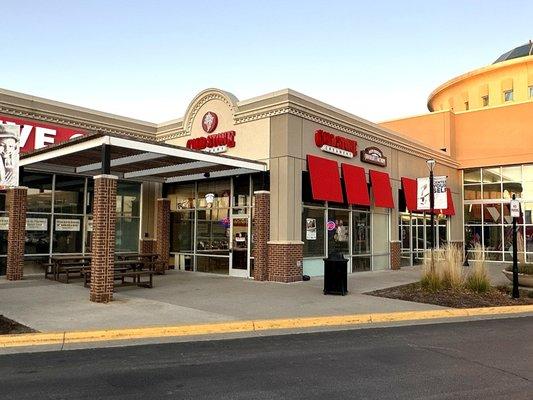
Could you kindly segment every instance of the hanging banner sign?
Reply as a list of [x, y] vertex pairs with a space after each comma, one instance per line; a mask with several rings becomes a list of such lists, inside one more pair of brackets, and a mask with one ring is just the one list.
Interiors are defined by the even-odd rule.
[[48, 229], [48, 219], [46, 218], [27, 218], [26, 221], [26, 231], [47, 231]]
[[[448, 208], [447, 201], [447, 195], [446, 176], [434, 176], [434, 210], [444, 210]], [[425, 177], [421, 178], [417, 178], [417, 210], [423, 211], [431, 209], [430, 204], [430, 181], [429, 177]]]
[[80, 231], [80, 220], [78, 219], [56, 219], [55, 222], [55, 230], [58, 231]]
[[14, 125], [0, 124], [0, 189], [4, 189], [19, 186], [19, 163], [20, 141], [20, 126]]

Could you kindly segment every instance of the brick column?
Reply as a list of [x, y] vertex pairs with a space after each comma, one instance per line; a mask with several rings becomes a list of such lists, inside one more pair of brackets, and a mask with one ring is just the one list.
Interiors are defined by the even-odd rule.
[[254, 215], [253, 220], [252, 233], [254, 240], [254, 247], [253, 251], [254, 261], [254, 279], [258, 281], [265, 281], [269, 279], [268, 268], [268, 243], [270, 236], [270, 191], [255, 191], [254, 194], [255, 198]]
[[116, 235], [116, 199], [117, 177], [112, 175], [100, 175], [94, 177], [93, 229], [91, 246], [92, 250], [91, 273], [90, 300], [94, 302], [105, 303], [112, 301], [113, 293], [113, 271], [115, 255]]
[[399, 270], [401, 267], [401, 242], [399, 241], [391, 241], [390, 244], [390, 266], [392, 270]]
[[9, 226], [8, 235], [7, 258], [7, 267], [6, 276], [7, 280], [21, 280], [23, 276], [24, 250], [25, 246], [25, 230], [26, 220], [27, 198], [27, 187], [16, 187], [8, 189], [7, 194], [7, 200], [9, 211]]
[[268, 280], [287, 283], [292, 282], [301, 281], [303, 273], [303, 242], [299, 241], [270, 241], [268, 244]]
[[156, 213], [156, 232], [155, 253], [159, 254], [159, 257], [162, 262], [160, 266], [158, 266], [157, 271], [161, 273], [168, 269], [168, 263], [170, 252], [170, 200], [165, 198], [157, 198]]

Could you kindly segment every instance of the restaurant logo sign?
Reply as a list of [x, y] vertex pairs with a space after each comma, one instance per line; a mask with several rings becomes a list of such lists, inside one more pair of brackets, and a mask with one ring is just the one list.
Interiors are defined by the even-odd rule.
[[195, 150], [201, 150], [206, 152], [215, 153], [219, 153], [226, 152], [230, 148], [235, 147], [235, 131], [228, 131], [215, 134], [208, 135], [207, 137], [201, 137], [188, 140], [186, 144], [187, 148]]
[[315, 133], [315, 143], [322, 151], [348, 158], [353, 158], [357, 151], [357, 142], [353, 140], [339, 136], [333, 134], [319, 129]]
[[214, 113], [210, 111], [203, 116], [202, 121], [202, 126], [203, 130], [207, 133], [212, 133], [216, 128], [218, 124], [218, 116]]
[[0, 189], [19, 186], [19, 163], [20, 141], [20, 127], [17, 125], [12, 125], [0, 124]]
[[376, 147], [368, 147], [360, 152], [361, 161], [367, 163], [383, 167], [387, 167], [387, 158], [383, 154], [382, 150]]
[[4, 123], [7, 125], [18, 125], [20, 128], [20, 152], [23, 153], [36, 149], [43, 148], [47, 146], [67, 141], [82, 136], [87, 132], [58, 126], [54, 126], [46, 124], [42, 124], [35, 121], [32, 121], [0, 115], [0, 124]]

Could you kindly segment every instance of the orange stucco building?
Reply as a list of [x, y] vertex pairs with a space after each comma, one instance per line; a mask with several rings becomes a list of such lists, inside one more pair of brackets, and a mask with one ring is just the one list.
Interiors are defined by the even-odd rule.
[[512, 248], [510, 242], [510, 230], [509, 201], [513, 193], [521, 200], [523, 215], [519, 222], [521, 226], [519, 251], [525, 250], [527, 261], [533, 261], [533, 227], [531, 217], [533, 206], [533, 99], [533, 43], [530, 41], [503, 54], [492, 64], [458, 76], [441, 85], [430, 94], [427, 105], [431, 113], [383, 122], [381, 126], [402, 133], [452, 157], [458, 164], [463, 176], [463, 196], [465, 235], [466, 246], [479, 242], [484, 245], [490, 260], [509, 261]]

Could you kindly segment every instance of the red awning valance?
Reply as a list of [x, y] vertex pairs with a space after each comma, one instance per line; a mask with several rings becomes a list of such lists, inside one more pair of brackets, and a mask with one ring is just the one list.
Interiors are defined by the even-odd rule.
[[310, 155], [307, 156], [308, 168], [310, 177], [313, 199], [321, 201], [331, 201], [341, 203], [343, 203], [343, 197], [338, 166], [336, 161]]
[[452, 195], [451, 191], [448, 187], [447, 189], [447, 209], [441, 210], [440, 209], [441, 214], [443, 214], [449, 216], [455, 215], [455, 210]]
[[341, 164], [348, 203], [354, 205], [370, 206], [370, 201], [364, 168], [343, 163]]
[[394, 204], [391, 185], [390, 180], [388, 173], [373, 170], [369, 170], [370, 180], [372, 187], [372, 191], [374, 198], [374, 206], [379, 207], [390, 208], [394, 208]]
[[402, 186], [407, 209], [411, 212], [417, 212], [417, 183], [416, 179], [407, 178], [402, 176], [401, 180]]

